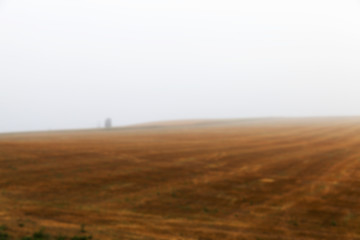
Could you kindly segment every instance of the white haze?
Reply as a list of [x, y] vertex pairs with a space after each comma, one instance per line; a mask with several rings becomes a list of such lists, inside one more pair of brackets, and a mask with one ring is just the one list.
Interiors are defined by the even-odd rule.
[[131, 0], [60, 0], [0, 0], [0, 132], [98, 127], [108, 117], [112, 118], [114, 124], [120, 126], [151, 121], [179, 119], [320, 116], [360, 115], [360, 5], [358, 0], [217, 0]]

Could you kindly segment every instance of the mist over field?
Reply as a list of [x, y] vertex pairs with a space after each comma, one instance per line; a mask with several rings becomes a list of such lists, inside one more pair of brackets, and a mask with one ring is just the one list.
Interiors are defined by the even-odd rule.
[[185, 119], [325, 116], [359, 115], [360, 39], [360, 2], [355, 0], [342, 1], [314, 0], [296, 1], [274, 0], [236, 1], [230, 0], [220, 1], [188, 0], [182, 1], [146, 0], [130, 1], [90, 1], [2, 0], [0, 6], [0, 132], [79, 128], [91, 128], [103, 125], [106, 118], [111, 117], [115, 126], [121, 126], [153, 121]]
[[0, 240], [273, 240], [360, 240], [360, 82], [360, 0], [250, 0], [207, 0], [133, 0], [65, 0], [59, 1], [37, 0], [0, 0]]

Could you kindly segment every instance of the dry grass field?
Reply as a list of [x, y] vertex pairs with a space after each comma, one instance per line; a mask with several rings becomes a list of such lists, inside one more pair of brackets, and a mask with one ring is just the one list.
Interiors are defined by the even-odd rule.
[[95, 130], [5, 134], [0, 135], [0, 225], [6, 225], [9, 233], [16, 240], [41, 228], [53, 235], [91, 234], [94, 240], [119, 240], [123, 239], [150, 240], [180, 239], [187, 240], [224, 240], [247, 239], [251, 240], [300, 239], [360, 239], [360, 118], [316, 118], [312, 119], [270, 119], [219, 121], [199, 121], [149, 125], [107, 130]]

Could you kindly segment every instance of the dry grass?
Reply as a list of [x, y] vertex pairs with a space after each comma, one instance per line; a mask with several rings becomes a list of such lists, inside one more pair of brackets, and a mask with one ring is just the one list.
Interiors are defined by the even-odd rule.
[[92, 234], [95, 239], [190, 239], [196, 240], [225, 239], [360, 239], [360, 118], [339, 118], [335, 119], [317, 119], [242, 121], [217, 122], [213, 124], [190, 124], [151, 128], [115, 129], [111, 131], [78, 131], [0, 135], [0, 225], [6, 224], [11, 235], [22, 236], [44, 227], [48, 233], [72, 235], [80, 233], [82, 223], [86, 232]]

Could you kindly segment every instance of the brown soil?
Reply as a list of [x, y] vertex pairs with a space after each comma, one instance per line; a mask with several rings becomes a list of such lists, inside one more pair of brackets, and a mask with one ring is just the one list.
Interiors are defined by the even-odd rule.
[[170, 124], [152, 126], [101, 130], [8, 134], [0, 135], [0, 223], [8, 226], [10, 235], [21, 236], [44, 227], [48, 233], [70, 235], [79, 234], [82, 223], [87, 233], [93, 235], [94, 239], [147, 239], [186, 239], [190, 240], [233, 239], [360, 239], [360, 118], [335, 118], [331, 119], [274, 119], [201, 122], [174, 125]]

